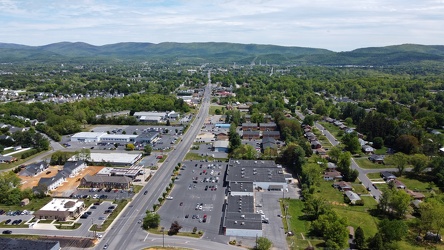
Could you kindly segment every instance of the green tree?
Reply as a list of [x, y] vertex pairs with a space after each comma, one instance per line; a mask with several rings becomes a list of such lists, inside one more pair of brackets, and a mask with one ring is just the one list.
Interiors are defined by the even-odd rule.
[[358, 227], [355, 232], [355, 237], [353, 241], [354, 244], [356, 249], [361, 250], [365, 249], [365, 239], [364, 232], [361, 227]]
[[410, 155], [409, 163], [414, 166], [412, 171], [416, 174], [418, 174], [422, 173], [427, 166], [429, 161], [427, 156], [426, 156], [423, 154], [415, 154], [411, 156]]
[[233, 122], [230, 127], [228, 135], [229, 135], [229, 147], [231, 152], [232, 152], [242, 144], [241, 139], [239, 135], [236, 130], [236, 126]]
[[352, 154], [359, 153], [361, 149], [361, 147], [358, 136], [356, 132], [352, 132], [354, 133], [346, 133], [342, 138], [342, 142], [344, 145], [345, 150], [350, 151]]
[[142, 225], [144, 229], [155, 228], [156, 228], [159, 226], [160, 222], [160, 215], [154, 212], [147, 211], [146, 214], [146, 215], [143, 220], [143, 224]]
[[320, 197], [316, 197], [312, 195], [311, 195], [307, 197], [306, 198], [304, 205], [304, 213], [312, 220], [316, 220], [318, 219], [320, 215], [327, 213], [331, 208], [329, 204], [324, 199]]
[[392, 164], [395, 165], [398, 170], [399, 175], [402, 175], [408, 162], [408, 156], [405, 154], [401, 152], [397, 152], [389, 158]]
[[329, 242], [329, 246], [338, 249], [343, 249], [346, 243], [348, 236], [348, 232], [346, 228], [347, 222], [345, 219], [338, 216], [337, 213], [330, 209], [327, 213], [320, 215], [318, 219], [312, 222], [312, 226], [311, 230], [313, 234], [323, 237], [326, 242]]
[[172, 223], [168, 232], [168, 235], [177, 235], [182, 227], [178, 222], [179, 221], [176, 221], [172, 222]]
[[407, 225], [401, 220], [393, 220], [383, 219], [378, 225], [378, 230], [381, 235], [383, 242], [389, 242], [398, 241], [402, 240], [405, 235], [407, 235], [408, 229]]
[[152, 151], [152, 149], [151, 145], [147, 144], [144, 148], [144, 150], [145, 154], [150, 155], [151, 155]]
[[415, 136], [411, 135], [400, 135], [396, 140], [396, 148], [397, 150], [406, 154], [410, 154], [418, 152], [419, 145], [419, 141], [418, 140]]
[[329, 157], [332, 162], [337, 163], [342, 152], [342, 150], [340, 146], [336, 146], [332, 147], [327, 153]]
[[322, 179], [321, 176], [322, 170], [318, 163], [313, 163], [309, 164], [305, 164], [302, 168], [302, 183], [307, 185], [308, 188], [321, 185], [320, 184]]
[[255, 249], [260, 250], [267, 250], [271, 249], [272, 243], [270, 240], [264, 237], [259, 237], [256, 242], [256, 246]]
[[444, 227], [444, 206], [441, 202], [434, 199], [428, 199], [427, 202], [421, 203], [420, 210], [421, 217], [420, 218], [420, 225], [421, 229], [425, 232], [430, 231], [440, 234], [440, 230]]
[[381, 149], [384, 144], [383, 138], [379, 137], [375, 137], [374, 139], [373, 137], [373, 147], [376, 149]]
[[282, 152], [279, 160], [286, 166], [293, 170], [296, 173], [301, 174], [302, 170], [302, 166], [305, 162], [305, 157], [304, 159], [305, 154], [304, 150], [298, 145], [294, 143], [291, 143], [286, 146]]
[[133, 151], [135, 149], [135, 145], [133, 143], [129, 143], [125, 145], [127, 151], [128, 150]]
[[385, 249], [384, 246], [382, 237], [380, 233], [377, 233], [369, 240], [368, 247], [371, 250], [380, 250]]

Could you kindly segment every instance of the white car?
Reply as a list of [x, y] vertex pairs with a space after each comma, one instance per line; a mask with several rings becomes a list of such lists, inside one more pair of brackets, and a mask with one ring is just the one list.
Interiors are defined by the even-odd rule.
[[102, 234], [98, 234], [97, 237], [99, 239], [100, 239], [104, 236]]
[[167, 196], [166, 199], [169, 200], [173, 200], [173, 197], [171, 196]]

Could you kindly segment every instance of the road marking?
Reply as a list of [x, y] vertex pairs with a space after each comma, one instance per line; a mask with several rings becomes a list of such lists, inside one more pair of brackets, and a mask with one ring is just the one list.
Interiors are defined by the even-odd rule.
[[145, 238], [144, 237], [144, 242], [145, 242], [147, 238], [149, 235], [149, 234], [148, 232]]
[[153, 239], [150, 241], [155, 241], [157, 239]]
[[189, 243], [189, 241], [185, 241], [185, 244]]

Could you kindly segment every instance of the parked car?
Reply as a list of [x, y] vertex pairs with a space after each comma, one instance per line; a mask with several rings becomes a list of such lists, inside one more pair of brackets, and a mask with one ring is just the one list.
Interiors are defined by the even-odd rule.
[[10, 230], [5, 230], [1, 233], [4, 234], [12, 234], [12, 231]]

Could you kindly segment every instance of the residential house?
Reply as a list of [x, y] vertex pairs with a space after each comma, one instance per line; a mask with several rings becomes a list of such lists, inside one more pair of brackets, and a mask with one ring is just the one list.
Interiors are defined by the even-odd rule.
[[262, 139], [261, 148], [262, 148], [262, 152], [267, 148], [277, 149], [276, 141], [275, 139], [270, 137], [267, 137]]
[[423, 201], [425, 199], [425, 195], [420, 192], [418, 192], [407, 189], [406, 192], [411, 196], [413, 200], [418, 200]]
[[352, 187], [351, 183], [343, 181], [339, 181], [341, 182], [335, 182], [333, 185], [333, 187], [337, 188], [341, 191], [353, 191], [353, 187]]
[[384, 171], [380, 173], [380, 175], [384, 180], [384, 181], [388, 182], [396, 179], [396, 176], [390, 172], [386, 171]]
[[259, 123], [259, 127], [261, 131], [273, 131], [277, 130], [277, 126], [276, 123], [272, 122], [267, 122], [269, 123]]
[[395, 188], [400, 189], [406, 189], [406, 186], [400, 181], [396, 179], [389, 181], [392, 182]]
[[340, 172], [335, 170], [334, 171], [324, 172], [323, 179], [327, 181], [341, 180], [342, 178], [342, 176]]
[[320, 156], [322, 158], [328, 158], [328, 156], [327, 151], [323, 148], [319, 148], [314, 150], [316, 154]]
[[363, 145], [362, 147], [362, 151], [366, 154], [370, 154], [374, 153], [375, 149], [369, 145]]
[[243, 131], [242, 136], [243, 139], [259, 139], [260, 137], [260, 131]]
[[0, 155], [0, 163], [10, 163], [18, 160], [16, 159], [18, 158], [16, 158], [12, 156], [6, 156]]
[[14, 138], [8, 135], [0, 135], [0, 141], [7, 140], [14, 141], [16, 140], [12, 139]]
[[242, 130], [245, 131], [253, 131], [258, 130], [258, 128], [257, 123], [242, 123]]
[[322, 145], [319, 141], [315, 140], [316, 141], [312, 141], [310, 142], [312, 150], [313, 149], [317, 149], [322, 148]]
[[278, 131], [263, 131], [262, 138], [269, 138], [280, 139], [280, 132]]
[[327, 165], [327, 170], [330, 171], [335, 171], [337, 169], [337, 165], [336, 164], [332, 162], [328, 162]]
[[49, 165], [46, 161], [42, 161], [34, 163], [33, 163], [26, 166], [19, 174], [21, 176], [29, 176], [29, 177], [38, 175], [40, 173], [48, 169]]
[[382, 155], [373, 154], [369, 156], [368, 159], [374, 163], [383, 164], [384, 164], [384, 157], [386, 156]]
[[63, 167], [63, 171], [69, 175], [69, 177], [73, 177], [77, 175], [78, 173], [87, 167], [87, 165], [85, 161], [79, 160], [80, 161], [75, 161], [73, 162], [69, 161], [65, 163]]
[[360, 196], [352, 191], [345, 191], [344, 193], [347, 198], [349, 199], [351, 204], [356, 204], [356, 202], [361, 200]]
[[51, 191], [54, 190], [61, 185], [62, 185], [62, 183], [66, 181], [66, 172], [65, 174], [62, 170], [61, 172], [58, 172], [55, 176], [47, 178], [41, 178], [39, 181], [37, 186], [35, 188], [34, 186], [34, 191], [41, 192], [43, 192], [47, 194]]

